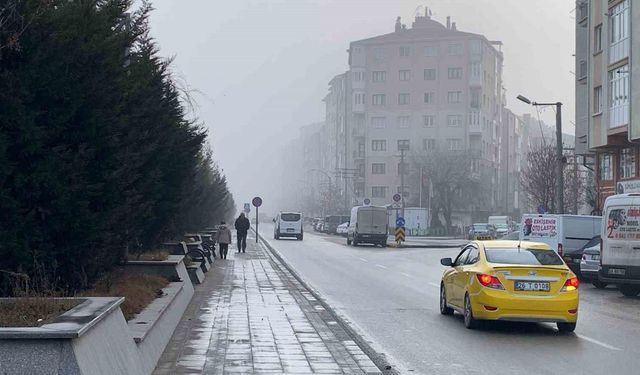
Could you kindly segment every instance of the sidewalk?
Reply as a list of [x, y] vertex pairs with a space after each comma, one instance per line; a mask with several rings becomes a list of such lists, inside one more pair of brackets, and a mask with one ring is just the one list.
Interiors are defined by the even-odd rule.
[[265, 373], [296, 374], [307, 373], [340, 374], [381, 374], [379, 369], [313, 296], [277, 260], [270, 258], [263, 246], [255, 244], [255, 236], [250, 232], [247, 253], [238, 255], [232, 247], [227, 260], [216, 260], [204, 283], [198, 286], [191, 302], [155, 370], [154, 375], [183, 374], [258, 374]]

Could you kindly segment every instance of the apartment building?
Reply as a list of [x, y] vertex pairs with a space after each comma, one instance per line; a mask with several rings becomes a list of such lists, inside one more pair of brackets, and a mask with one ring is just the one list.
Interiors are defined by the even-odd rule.
[[595, 156], [596, 183], [598, 199], [596, 210], [600, 208], [606, 197], [617, 192], [640, 192], [640, 181], [638, 177], [638, 156], [639, 148], [636, 142], [640, 139], [640, 107], [631, 105], [633, 97], [640, 98], [640, 85], [635, 77], [640, 77], [640, 61], [631, 54], [632, 49], [640, 51], [640, 28], [632, 28], [632, 23], [640, 19], [640, 5], [634, 1], [628, 0], [577, 0], [576, 8], [576, 153], [587, 156], [591, 154]]
[[[353, 129], [351, 133], [353, 149], [357, 151], [353, 167], [360, 171], [362, 179], [355, 188], [360, 194], [359, 198], [370, 198], [373, 204], [389, 204], [394, 193], [400, 192], [402, 167], [399, 156], [402, 148], [408, 153], [433, 150], [466, 150], [474, 156], [473, 168], [492, 188], [488, 198], [475, 209], [493, 212], [499, 206], [499, 143], [504, 102], [502, 78], [503, 55], [499, 48], [501, 42], [491, 42], [482, 35], [459, 31], [448, 18], [445, 26], [425, 14], [416, 17], [411, 28], [404, 27], [398, 19], [394, 32], [350, 43], [348, 78], [351, 82], [351, 112], [349, 120]], [[405, 186], [404, 197], [410, 200], [418, 193], [419, 186]]]

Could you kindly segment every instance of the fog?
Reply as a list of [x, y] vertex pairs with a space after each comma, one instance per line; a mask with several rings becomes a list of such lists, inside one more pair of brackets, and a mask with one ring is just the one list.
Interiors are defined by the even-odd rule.
[[[196, 115], [208, 127], [215, 156], [228, 179], [237, 204], [241, 206], [257, 194], [264, 198], [266, 211], [280, 210], [272, 204], [282, 185], [297, 182], [278, 181], [281, 146], [295, 136], [300, 126], [324, 120], [324, 98], [330, 78], [348, 69], [347, 52], [349, 42], [391, 32], [397, 15], [410, 25], [418, 5], [426, 5], [433, 11], [433, 18], [443, 23], [448, 14], [456, 22], [459, 30], [482, 34], [490, 40], [501, 40], [504, 44], [504, 84], [507, 94], [507, 106], [517, 114], [530, 112], [537, 116], [535, 110], [515, 100], [517, 93], [538, 101], [563, 101], [564, 132], [573, 133], [574, 105], [574, 0], [442, 0], [421, 1], [409, 0], [368, 1], [352, 0], [192, 0], [188, 1], [155, 1], [150, 26], [163, 56], [174, 57], [173, 68], [175, 74], [188, 84], [198, 105], [195, 109]], [[550, 124], [555, 123], [552, 109], [540, 109], [540, 117]]]

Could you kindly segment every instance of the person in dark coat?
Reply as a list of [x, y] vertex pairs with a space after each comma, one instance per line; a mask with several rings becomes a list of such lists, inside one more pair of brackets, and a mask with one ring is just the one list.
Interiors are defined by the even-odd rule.
[[241, 213], [239, 217], [235, 220], [235, 228], [237, 232], [238, 252], [245, 253], [247, 244], [246, 241], [247, 237], [247, 233], [250, 227], [250, 222], [248, 218], [246, 218], [244, 213]]

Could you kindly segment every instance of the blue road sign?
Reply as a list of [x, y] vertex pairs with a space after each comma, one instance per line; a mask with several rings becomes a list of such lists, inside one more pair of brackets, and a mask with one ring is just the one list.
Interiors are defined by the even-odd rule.
[[404, 227], [405, 225], [405, 219], [402, 217], [398, 217], [396, 220], [396, 227]]
[[538, 206], [537, 211], [539, 214], [543, 214], [546, 213], [545, 207], [542, 204]]

